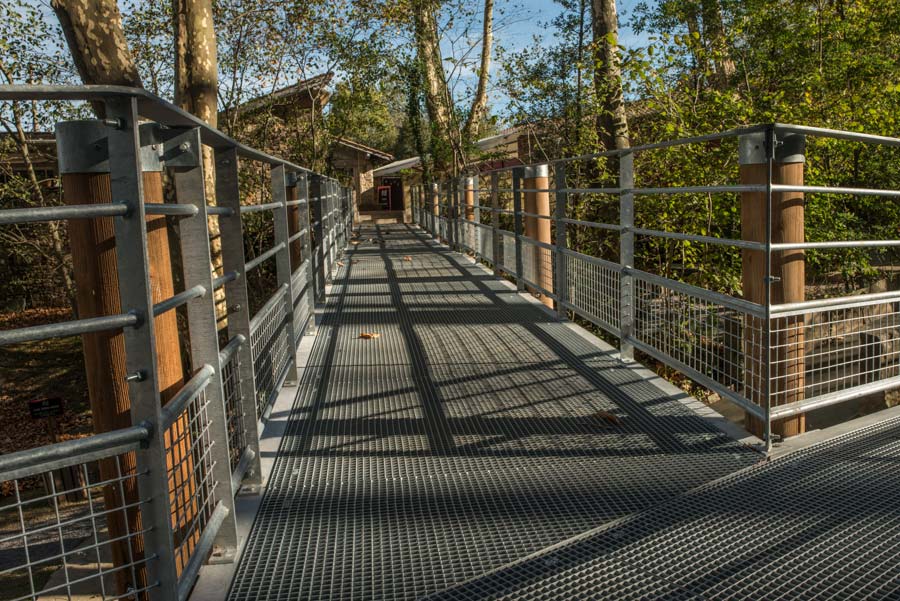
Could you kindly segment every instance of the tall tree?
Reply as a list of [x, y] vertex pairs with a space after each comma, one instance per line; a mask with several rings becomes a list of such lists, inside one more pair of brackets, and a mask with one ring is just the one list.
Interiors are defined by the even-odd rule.
[[705, 42], [711, 55], [715, 71], [713, 81], [714, 87], [721, 90], [727, 87], [729, 82], [736, 72], [736, 66], [730, 54], [727, 42], [721, 6], [719, 0], [701, 0], [702, 18]]
[[175, 52], [175, 104], [198, 117], [213, 127], [217, 127], [217, 105], [218, 71], [216, 40], [211, 0], [173, 0]]
[[426, 107], [432, 130], [432, 151], [436, 170], [458, 174], [467, 162], [467, 145], [477, 133], [486, 111], [487, 95], [493, 38], [493, 0], [484, 0], [480, 64], [476, 89], [473, 95], [465, 123], [460, 124], [454, 98], [444, 68], [445, 58], [441, 50], [441, 35], [437, 22], [442, 4], [437, 0], [414, 0], [412, 4], [413, 33], [418, 64], [422, 71], [423, 89]]
[[594, 81], [599, 107], [597, 122], [598, 136], [606, 150], [628, 148], [630, 144], [622, 82], [622, 74], [618, 44], [618, 20], [615, 0], [592, 0], [592, 22], [595, 56], [595, 70]]

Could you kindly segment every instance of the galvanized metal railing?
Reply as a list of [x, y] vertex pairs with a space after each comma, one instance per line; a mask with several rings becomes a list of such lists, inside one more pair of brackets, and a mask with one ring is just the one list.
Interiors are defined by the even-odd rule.
[[[899, 198], [900, 189], [786, 184], [772, 175], [780, 165], [803, 161], [806, 142], [826, 144], [838, 140], [870, 148], [900, 148], [900, 139], [794, 125], [768, 124], [559, 160], [544, 164], [504, 168], [412, 190], [414, 220], [435, 237], [487, 263], [519, 286], [551, 302], [561, 316], [577, 315], [618, 339], [623, 360], [632, 360], [635, 350], [683, 373], [761, 421], [761, 437], [771, 446], [773, 422], [900, 386], [900, 291], [855, 294], [797, 302], [780, 302], [783, 265], [788, 253], [813, 249], [888, 249], [900, 246], [900, 239], [809, 241], [805, 238], [780, 242], [773, 223], [773, 200], [803, 192], [809, 204], [824, 196]], [[710, 232], [692, 233], [636, 226], [635, 212], [644, 198], [692, 194], [715, 196], [740, 195], [744, 207], [758, 203], [758, 237], [716, 237]], [[694, 243], [741, 254], [745, 265], [743, 293], [725, 293], [635, 266], [635, 239]], [[760, 166], [760, 176], [725, 185], [636, 186], [635, 163], [645, 154], [700, 147], [703, 152], [719, 152], [730, 140], [734, 147], [732, 165]], [[574, 198], [591, 196], [617, 200], [618, 219], [611, 223], [578, 220], [571, 212]], [[594, 232], [594, 239], [605, 240], [612, 256], [595, 256], [569, 246], [575, 232]], [[549, 211], [529, 211], [524, 203], [530, 193], [552, 196]], [[549, 223], [553, 238], [541, 240], [526, 232], [526, 221]], [[573, 175], [580, 163], [594, 178], [592, 183]], [[747, 272], [747, 258], [754, 254], [762, 261], [754, 273]], [[613, 184], [597, 185], [599, 175], [612, 169]], [[525, 183], [546, 182], [539, 188]]]
[[[0, 548], [13, 558], [0, 567], [0, 579], [16, 586], [3, 599], [34, 599], [88, 592], [104, 599], [186, 600], [204, 561], [233, 561], [238, 543], [233, 498], [241, 488], [253, 490], [260, 484], [259, 431], [282, 387], [297, 382], [295, 355], [302, 336], [314, 329], [314, 310], [350, 233], [350, 191], [334, 180], [238, 143], [189, 114], [142, 90], [112, 86], [0, 86], [0, 100], [67, 100], [100, 102], [105, 108], [105, 120], [59, 124], [60, 161], [100, 162], [110, 175], [113, 203], [0, 210], [0, 225], [57, 220], [114, 218], [117, 266], [122, 313], [0, 332], [0, 346], [64, 336], [121, 330], [124, 334], [132, 427], [0, 456], [0, 486], [13, 500], [0, 503]], [[154, 344], [154, 317], [185, 305], [194, 375], [169, 402], [162, 406]], [[155, 304], [151, 302], [145, 215], [178, 216], [184, 291]], [[271, 216], [274, 238], [272, 247], [249, 260], [245, 257], [242, 215], [260, 212]], [[248, 205], [239, 188], [240, 160], [269, 167], [271, 202]], [[140, 179], [147, 160], [171, 174], [178, 204], [145, 203]], [[246, 275], [269, 261], [275, 262], [275, 291], [256, 314], [251, 316]], [[219, 220], [224, 275], [212, 273], [208, 216]], [[220, 347], [213, 292], [222, 289], [227, 307], [227, 342]], [[215, 165], [214, 190], [207, 190], [203, 151], [211, 149]], [[290, 249], [299, 243], [301, 249], [292, 264]], [[206, 206], [209, 195], [215, 196], [215, 206]]]

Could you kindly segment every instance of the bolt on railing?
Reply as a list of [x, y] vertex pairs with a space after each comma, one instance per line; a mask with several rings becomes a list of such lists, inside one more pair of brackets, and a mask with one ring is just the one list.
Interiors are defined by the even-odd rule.
[[[899, 239], [805, 241], [803, 226], [803, 205], [826, 195], [900, 197], [900, 190], [804, 185], [803, 172], [807, 137], [897, 149], [900, 139], [793, 125], [768, 124], [530, 165], [509, 167], [472, 174], [491, 204], [461, 215], [458, 201], [429, 206], [424, 184], [412, 197], [418, 199], [417, 223], [436, 238], [491, 265], [498, 275], [505, 275], [553, 305], [561, 318], [573, 314], [618, 338], [622, 360], [630, 361], [636, 351], [675, 369], [745, 410], [748, 427], [770, 446], [775, 437], [801, 432], [803, 413], [900, 386], [900, 347], [893, 342], [900, 334], [900, 291], [814, 300], [804, 300], [804, 250], [888, 249], [900, 246]], [[741, 294], [725, 294], [636, 266], [636, 246], [649, 240], [706, 245], [739, 253], [743, 264]], [[635, 161], [645, 154], [699, 144], [715, 149], [734, 139], [741, 170], [739, 184], [642, 187], [635, 184]], [[739, 196], [742, 234], [739, 239], [637, 226], [636, 213], [646, 198], [690, 194]], [[573, 197], [618, 198], [618, 219], [611, 223], [579, 220], [573, 211]], [[577, 241], [588, 231], [618, 238], [614, 261], [582, 252]], [[576, 166], [596, 176], [598, 161], [604, 161], [616, 184], [582, 183]], [[472, 245], [464, 235], [446, 235], [473, 228], [492, 243]], [[537, 197], [552, 194], [555, 208], [534, 209]], [[455, 185], [454, 181], [432, 185], [439, 191]], [[536, 224], [551, 225], [552, 238]]]
[[[181, 110], [142, 90], [112, 86], [0, 86], [1, 100], [87, 100], [103, 102], [108, 119], [58, 125], [60, 171], [108, 182], [110, 202], [37, 208], [0, 210], [0, 225], [58, 220], [89, 220], [110, 229], [116, 260], [105, 262], [118, 284], [118, 313], [0, 332], [0, 346], [74, 335], [114, 337], [121, 331], [124, 348], [122, 381], [108, 384], [124, 393], [130, 425], [76, 440], [0, 456], [0, 484], [15, 494], [14, 502], [0, 506], [0, 520], [10, 515], [20, 531], [5, 543], [21, 552], [21, 560], [0, 569], [2, 576], [27, 582], [22, 600], [64, 595], [89, 587], [103, 598], [186, 599], [204, 562], [233, 562], [238, 545], [234, 499], [239, 490], [260, 490], [259, 431], [282, 387], [297, 382], [295, 353], [303, 335], [314, 328], [316, 298], [321, 298], [333, 264], [343, 248], [349, 216], [348, 192], [335, 181], [238, 143]], [[151, 260], [148, 254], [147, 214], [177, 217], [184, 291], [154, 302], [151, 295]], [[159, 361], [179, 349], [157, 348], [156, 320], [179, 307], [185, 307], [193, 376], [177, 392], [161, 390]], [[267, 164], [271, 178], [271, 203], [242, 204], [239, 161]], [[274, 231], [274, 245], [250, 260], [245, 256], [242, 214], [268, 215]], [[145, 203], [146, 165], [171, 172], [177, 204]], [[274, 292], [254, 316], [246, 277], [270, 260], [275, 262]], [[71, 527], [89, 531], [92, 544], [74, 549], [63, 547], [52, 553], [33, 542], [42, 532], [57, 532], [61, 541]], [[208, 218], [219, 220], [223, 274], [213, 274]], [[224, 289], [227, 341], [221, 346], [214, 294]], [[214, 190], [207, 190], [203, 159], [204, 147], [211, 148], [215, 163]], [[25, 498], [21, 486], [37, 477], [45, 479], [46, 494]], [[37, 575], [59, 565], [61, 584], [47, 585]], [[40, 504], [51, 507], [51, 513], [32, 514]], [[85, 550], [97, 560], [83, 563]], [[316, 182], [313, 199], [308, 181]]]

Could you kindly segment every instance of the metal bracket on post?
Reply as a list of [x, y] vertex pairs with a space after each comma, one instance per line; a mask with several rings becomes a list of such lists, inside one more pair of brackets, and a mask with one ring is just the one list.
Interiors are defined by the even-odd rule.
[[225, 294], [228, 310], [228, 332], [230, 339], [240, 334], [246, 340], [238, 349], [238, 384], [240, 392], [243, 431], [247, 448], [254, 454], [242, 481], [242, 492], [259, 492], [262, 482], [256, 400], [256, 391], [251, 342], [249, 303], [245, 273], [245, 258], [243, 244], [243, 231], [240, 213], [240, 195], [238, 173], [239, 161], [236, 149], [228, 148], [215, 151], [215, 194], [217, 206], [232, 209], [232, 215], [219, 215], [219, 224], [224, 272], [236, 272], [240, 277], [225, 283]]
[[554, 167], [555, 191], [555, 219], [556, 273], [555, 292], [557, 296], [556, 307], [559, 318], [564, 320], [569, 316], [564, 304], [568, 301], [568, 275], [567, 271], [568, 263], [564, 250], [568, 248], [567, 243], [567, 227], [565, 221], [568, 202], [568, 194], [564, 191], [567, 187], [566, 182], [566, 168], [564, 163], [557, 163]]
[[[278, 288], [283, 290], [285, 307], [285, 326], [288, 330], [288, 339], [296, 351], [300, 337], [293, 332], [293, 308], [291, 282], [290, 252], [287, 207], [287, 184], [286, 171], [284, 165], [278, 165], [271, 168], [271, 191], [272, 201], [281, 205], [273, 211], [274, 231], [274, 242], [276, 246], [281, 245], [281, 249], [276, 254], [276, 274]], [[296, 386], [298, 378], [295, 353], [291, 352], [289, 357], [287, 373], [284, 382], [284, 386]]]
[[177, 161], [182, 167], [174, 167], [173, 172], [177, 203], [197, 207], [197, 215], [180, 222], [179, 229], [185, 289], [198, 284], [208, 290], [205, 295], [188, 301], [187, 307], [192, 363], [195, 368], [207, 364], [215, 369], [206, 389], [208, 415], [210, 422], [210, 438], [220, 444], [213, 444], [210, 450], [213, 458], [213, 476], [218, 484], [216, 499], [229, 511], [216, 534], [209, 563], [231, 563], [235, 559], [238, 543], [237, 527], [232, 484], [228, 427], [219, 351], [216, 313], [211, 268], [204, 171], [202, 163], [202, 145], [198, 128], [192, 128], [171, 139], [170, 143], [188, 156], [197, 158], [194, 165], [186, 161]]
[[519, 292], [525, 291], [525, 286], [523, 278], [524, 270], [523, 266], [522, 245], [523, 224], [522, 213], [522, 194], [521, 190], [524, 171], [523, 167], [517, 167], [513, 169], [513, 191], [514, 213], [514, 229], [515, 251], [516, 255], [515, 260], [515, 273], [517, 288]]
[[633, 267], [634, 259], [634, 197], [632, 192], [634, 185], [633, 152], [625, 151], [619, 157], [619, 176], [620, 224], [621, 228], [620, 237], [620, 354], [623, 361], [634, 361], [634, 351], [633, 346], [629, 340], [633, 334], [634, 316], [634, 283], [633, 276], [626, 271]]
[[135, 98], [116, 97], [105, 100], [106, 115], [121, 125], [108, 128], [108, 140], [111, 196], [127, 205], [128, 213], [114, 220], [118, 272], [122, 278], [119, 287], [121, 306], [141, 317], [135, 327], [123, 329], [127, 373], [141, 372], [145, 377], [128, 381], [132, 424], [147, 422], [154, 426], [146, 445], [136, 452], [140, 499], [152, 501], [141, 507], [144, 530], [144, 547], [147, 554], [155, 553], [158, 560], [146, 562], [148, 581], [159, 583], [151, 592], [151, 598], [165, 600], [178, 598], [178, 576], [175, 560], [175, 545], [171, 522], [165, 440], [158, 385], [153, 310], [150, 284], [138, 123], [137, 102]]

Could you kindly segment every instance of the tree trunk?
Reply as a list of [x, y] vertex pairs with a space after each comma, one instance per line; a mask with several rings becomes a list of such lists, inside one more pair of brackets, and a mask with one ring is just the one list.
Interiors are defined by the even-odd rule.
[[483, 32], [480, 67], [477, 87], [471, 110], [464, 129], [464, 139], [472, 143], [477, 134], [487, 107], [487, 87], [491, 62], [493, 35], [493, 0], [484, 0]]
[[595, 87], [600, 107], [597, 125], [599, 137], [606, 150], [628, 148], [630, 144], [623, 94], [621, 70], [618, 48], [618, 26], [615, 0], [592, 0], [592, 23], [595, 53]]
[[[80, 77], [85, 84], [104, 84], [143, 87], [136, 65], [125, 38], [121, 17], [116, 0], [52, 0], [51, 4], [59, 20]], [[104, 110], [102, 102], [93, 102], [95, 113], [102, 117]]]
[[720, 90], [725, 89], [736, 71], [735, 64], [730, 55], [726, 38], [721, 8], [719, 0], [702, 0], [701, 5], [704, 36], [712, 58], [715, 72], [713, 82], [714, 87]]
[[[173, 0], [175, 60], [175, 104], [212, 126], [217, 127], [218, 111], [217, 107], [218, 71], [217, 51], [211, 0]], [[208, 218], [210, 241], [211, 268], [216, 275], [223, 275], [223, 261], [218, 217], [213, 216]], [[208, 204], [215, 205], [215, 164], [211, 148], [203, 147], [203, 153], [206, 195]], [[221, 332], [227, 324], [227, 306], [223, 287], [214, 293], [218, 327]]]

